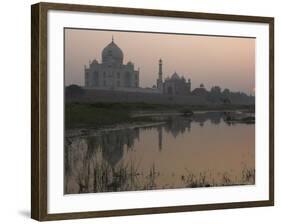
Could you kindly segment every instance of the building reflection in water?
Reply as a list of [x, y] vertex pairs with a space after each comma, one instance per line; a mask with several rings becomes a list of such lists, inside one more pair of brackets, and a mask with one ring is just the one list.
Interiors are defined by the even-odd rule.
[[[134, 150], [135, 141], [139, 141], [141, 131], [152, 129], [156, 130], [158, 137], [158, 150], [160, 153], [163, 149], [163, 134], [168, 135], [170, 134], [175, 138], [182, 134], [192, 132], [192, 123], [196, 123], [203, 127], [205, 122], [209, 121], [213, 125], [219, 125], [223, 120], [224, 114], [219, 112], [206, 112], [204, 113], [196, 113], [190, 118], [182, 116], [169, 116], [166, 123], [152, 127], [123, 129], [117, 130], [103, 131], [93, 135], [66, 139], [65, 156], [65, 180], [66, 182], [65, 193], [71, 193], [76, 192], [80, 193], [87, 192], [113, 191], [122, 189], [115, 186], [116, 182], [112, 176], [119, 175], [118, 183], [122, 182], [122, 178], [120, 176], [124, 175], [128, 178], [129, 173], [121, 174], [124, 171], [119, 170], [120, 174], [116, 174], [116, 169], [117, 165], [124, 158], [124, 154]], [[102, 182], [99, 189], [96, 186], [96, 179], [98, 179]], [[97, 170], [102, 173], [102, 176], [97, 177]], [[126, 182], [127, 189], [134, 188]], [[98, 168], [92, 164], [102, 164], [102, 166]], [[131, 167], [130, 175], [132, 176], [133, 168]], [[79, 181], [79, 184], [73, 184]]]
[[102, 156], [113, 168], [123, 156], [124, 151], [125, 147], [128, 150], [132, 150], [134, 145], [135, 140], [139, 140], [139, 135], [140, 129], [138, 128], [134, 128], [136, 129], [126, 129], [115, 131], [107, 131], [99, 135], [95, 136], [91, 136], [87, 137], [88, 150], [91, 151], [95, 152], [96, 150], [100, 148], [102, 153]]

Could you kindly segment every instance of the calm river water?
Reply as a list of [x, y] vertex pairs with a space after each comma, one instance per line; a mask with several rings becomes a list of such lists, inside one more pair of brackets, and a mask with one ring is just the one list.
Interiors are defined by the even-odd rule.
[[194, 114], [191, 118], [180, 116], [169, 116], [165, 121], [143, 126], [136, 126], [103, 130], [84, 130], [81, 135], [73, 135], [65, 138], [65, 194], [79, 193], [125, 191], [195, 187], [204, 187], [251, 184], [255, 184], [255, 124], [236, 123], [231, 124], [224, 121], [224, 112], [203, 112]]

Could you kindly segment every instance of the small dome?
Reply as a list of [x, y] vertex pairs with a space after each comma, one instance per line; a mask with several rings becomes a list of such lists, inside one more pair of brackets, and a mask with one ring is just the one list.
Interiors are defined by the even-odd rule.
[[180, 79], [179, 75], [175, 72], [171, 77], [171, 79]]
[[205, 96], [209, 93], [208, 92], [205, 88], [200, 88], [202, 87], [198, 88], [197, 88], [192, 91], [192, 94], [198, 96]]
[[201, 83], [200, 86], [200, 88], [205, 88], [203, 83]]
[[92, 62], [92, 64], [98, 64], [98, 62], [95, 58]]
[[112, 42], [105, 47], [102, 52], [102, 62], [104, 63], [123, 64], [123, 53], [121, 49], [115, 44], [113, 39], [112, 38]]
[[134, 65], [130, 60], [127, 64], [127, 65], [130, 69], [134, 69]]

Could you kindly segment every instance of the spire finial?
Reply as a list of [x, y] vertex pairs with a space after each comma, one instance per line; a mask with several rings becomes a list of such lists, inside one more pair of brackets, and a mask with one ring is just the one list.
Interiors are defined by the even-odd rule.
[[112, 34], [112, 42], [114, 42], [114, 36]]

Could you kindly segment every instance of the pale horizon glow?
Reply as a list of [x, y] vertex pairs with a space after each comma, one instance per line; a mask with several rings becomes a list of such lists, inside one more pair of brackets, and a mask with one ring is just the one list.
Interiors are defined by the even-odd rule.
[[151, 87], [156, 84], [156, 80], [158, 76], [158, 61], [161, 57], [163, 61], [163, 77], [164, 79], [176, 72], [181, 76], [191, 79], [192, 89], [197, 88], [202, 82], [208, 90], [213, 86], [220, 86], [222, 89], [227, 88], [234, 92], [239, 91], [254, 95], [255, 85], [255, 38], [190, 35], [174, 34], [152, 33], [98, 30], [76, 29], [66, 28], [65, 33], [65, 85], [75, 84], [84, 86], [84, 66], [89, 65], [89, 61], [96, 59], [101, 63], [101, 53], [104, 47], [108, 45], [114, 36], [114, 42], [122, 49], [124, 56], [123, 64], [125, 64], [129, 61], [133, 62], [136, 69], [140, 68], [140, 87]]

